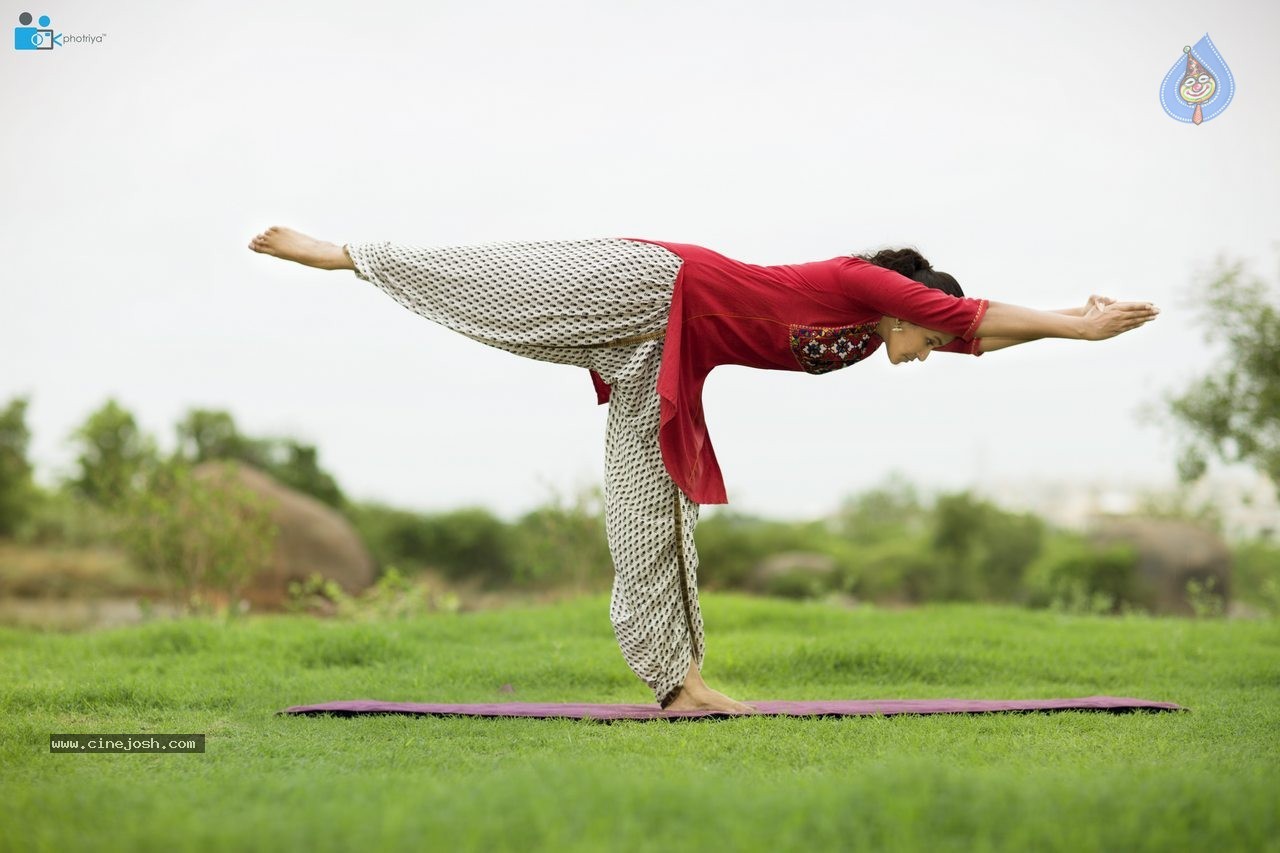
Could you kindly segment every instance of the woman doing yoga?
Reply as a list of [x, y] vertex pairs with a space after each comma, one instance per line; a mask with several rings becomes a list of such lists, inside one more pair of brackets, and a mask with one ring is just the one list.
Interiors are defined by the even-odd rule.
[[871, 255], [841, 255], [816, 262], [763, 266], [737, 261], [700, 246], [635, 238], [517, 241], [425, 248], [383, 241], [337, 244], [319, 241], [288, 228], [271, 227], [252, 239], [249, 249], [317, 268], [351, 270], [415, 313], [478, 341], [529, 358], [587, 368], [600, 403], [608, 403], [605, 448], [605, 527], [615, 571], [610, 607], [612, 625], [626, 662], [665, 709], [706, 709], [747, 714], [755, 709], [709, 688], [700, 676], [706, 653], [697, 590], [698, 557], [693, 536], [701, 504], [727, 504], [723, 481], [705, 425], [701, 397], [706, 376], [718, 364], [823, 374], [856, 363], [882, 346], [891, 363], [924, 362], [934, 351], [981, 354], [1042, 338], [1105, 340], [1152, 321], [1160, 311], [1149, 302], [1121, 302], [1094, 295], [1080, 308], [1044, 311], [965, 296], [956, 281], [911, 249], [884, 250]]

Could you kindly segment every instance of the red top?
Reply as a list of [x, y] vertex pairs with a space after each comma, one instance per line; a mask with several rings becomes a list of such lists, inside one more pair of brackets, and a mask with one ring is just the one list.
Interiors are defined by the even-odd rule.
[[[898, 317], [926, 328], [956, 335], [956, 340], [938, 350], [981, 355], [980, 339], [973, 337], [988, 307], [988, 300], [952, 296], [856, 257], [842, 256], [810, 263], [763, 266], [737, 261], [695, 245], [625, 237], [665, 247], [683, 259], [674, 287], [657, 384], [660, 401], [659, 445], [670, 476], [692, 501], [703, 505], [728, 503], [722, 476], [706, 429], [701, 394], [707, 375], [717, 365], [731, 364], [757, 368], [827, 373], [866, 358], [883, 342], [875, 329], [882, 316]], [[609, 402], [610, 388], [594, 370], [591, 374], [599, 404]]]

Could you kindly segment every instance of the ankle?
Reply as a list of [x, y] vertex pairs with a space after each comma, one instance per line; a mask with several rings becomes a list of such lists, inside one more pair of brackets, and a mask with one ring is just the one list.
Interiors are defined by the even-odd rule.
[[336, 255], [338, 264], [337, 269], [342, 269], [355, 270], [356, 268], [350, 256], [348, 248], [348, 244], [333, 244], [336, 249]]
[[683, 683], [685, 687], [698, 688], [707, 688], [696, 661], [691, 661], [690, 665], [687, 671], [686, 677]]

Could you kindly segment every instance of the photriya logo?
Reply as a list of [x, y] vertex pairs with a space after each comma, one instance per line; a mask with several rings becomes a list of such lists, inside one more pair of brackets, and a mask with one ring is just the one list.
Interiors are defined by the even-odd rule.
[[1168, 71], [1161, 84], [1160, 101], [1165, 113], [1177, 121], [1197, 125], [1214, 118], [1224, 110], [1233, 98], [1235, 89], [1234, 76], [1206, 32], [1196, 44], [1183, 47], [1183, 54]]
[[48, 16], [43, 14], [38, 21], [39, 27], [30, 27], [33, 17], [29, 12], [24, 12], [19, 15], [19, 22], [21, 26], [15, 28], [14, 33], [15, 40], [14, 44], [15, 50], [51, 50], [55, 44], [62, 46], [62, 34], [55, 35], [52, 29], [48, 29], [52, 20]]
[[52, 50], [55, 46], [62, 47], [75, 44], [86, 43], [99, 44], [103, 42], [106, 34], [70, 34], [56, 33], [50, 28], [51, 20], [48, 15], [41, 15], [37, 21], [38, 26], [30, 26], [34, 18], [29, 12], [22, 12], [18, 17], [20, 26], [14, 28], [14, 50]]

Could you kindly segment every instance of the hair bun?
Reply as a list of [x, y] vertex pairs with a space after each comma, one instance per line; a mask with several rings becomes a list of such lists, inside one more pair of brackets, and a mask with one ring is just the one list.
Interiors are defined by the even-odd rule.
[[919, 283], [956, 297], [963, 297], [964, 293], [958, 282], [948, 273], [935, 270], [930, 262], [914, 248], [904, 247], [893, 249], [883, 249], [871, 254], [856, 254], [852, 256], [881, 267], [892, 270]]
[[893, 270], [907, 277], [911, 277], [917, 272], [934, 270], [931, 263], [916, 250], [912, 248], [903, 247], [895, 249], [883, 249], [869, 256], [865, 255], [858, 256], [876, 265]]
[[907, 250], [911, 252], [912, 260], [915, 271], [933, 270], [930, 262], [917, 252], [913, 250]]

